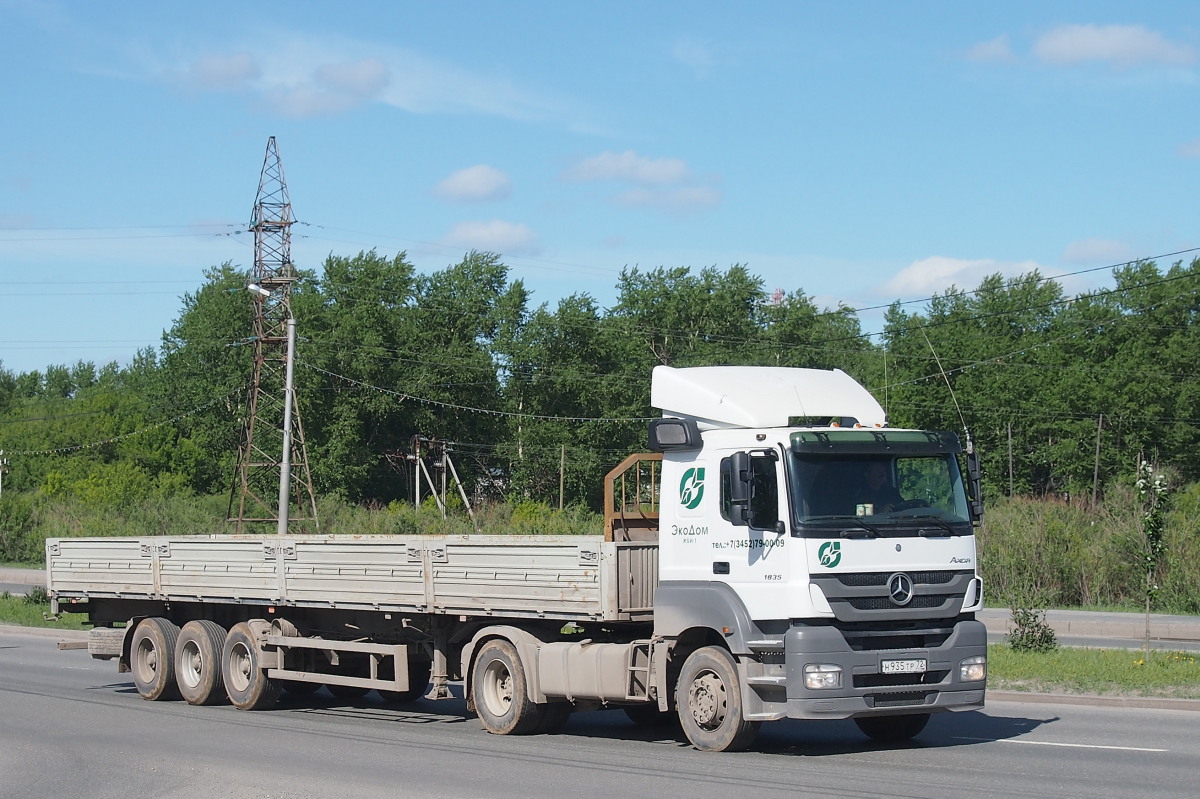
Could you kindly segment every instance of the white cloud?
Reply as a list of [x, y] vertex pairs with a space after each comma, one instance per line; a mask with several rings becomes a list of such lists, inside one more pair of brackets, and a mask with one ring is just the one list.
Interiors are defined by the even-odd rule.
[[671, 53], [674, 58], [700, 76], [706, 75], [715, 62], [712, 50], [709, 44], [688, 36], [683, 36], [673, 45]]
[[388, 69], [379, 59], [369, 58], [351, 62], [336, 62], [320, 64], [315, 70], [311, 80], [291, 87], [280, 86], [265, 93], [269, 106], [285, 116], [305, 117], [343, 112], [378, 98], [381, 91], [391, 81]]
[[662, 189], [639, 187], [617, 195], [614, 199], [617, 204], [630, 207], [652, 207], [678, 213], [694, 211], [714, 207], [720, 203], [721, 195], [719, 191], [713, 188], [704, 186], [693, 186]]
[[652, 158], [640, 155], [631, 149], [621, 153], [606, 152], [583, 159], [562, 173], [564, 179], [579, 182], [616, 182], [634, 185], [610, 198], [615, 204], [627, 207], [648, 207], [675, 213], [688, 213], [714, 207], [721, 202], [721, 194], [719, 190], [696, 179], [685, 161], [677, 158]]
[[1131, 260], [1134, 256], [1133, 250], [1127, 245], [1119, 241], [1103, 239], [1089, 239], [1072, 242], [1068, 245], [1063, 254], [1063, 262], [1085, 266], [1122, 263]]
[[369, 102], [378, 102], [415, 114], [479, 114], [526, 121], [559, 122], [577, 130], [595, 130], [581, 106], [572, 99], [527, 90], [503, 75], [476, 73], [410, 50], [336, 35], [315, 36], [297, 33], [267, 34], [226, 52], [196, 55], [182, 64], [156, 55], [141, 57], [141, 70], [161, 79], [204, 90], [225, 91], [249, 89], [262, 98], [266, 107], [284, 115], [301, 117], [344, 112]]
[[186, 83], [193, 88], [210, 91], [233, 91], [247, 88], [260, 77], [261, 71], [253, 55], [248, 52], [238, 52], [225, 54], [211, 54], [199, 56], [188, 65], [184, 72]]
[[1179, 147], [1179, 153], [1182, 157], [1190, 159], [1200, 159], [1200, 137]]
[[486, 165], [476, 165], [455, 172], [443, 180], [435, 187], [434, 192], [440, 198], [451, 201], [475, 202], [504, 199], [509, 196], [511, 189], [511, 180], [506, 173], [494, 167]]
[[622, 153], [605, 152], [584, 159], [564, 172], [564, 177], [570, 180], [582, 182], [601, 181], [623, 181], [645, 186], [681, 183], [691, 175], [685, 160], [674, 158], [649, 158], [629, 150]]
[[387, 66], [378, 58], [368, 58], [355, 61], [324, 64], [316, 69], [315, 78], [318, 83], [334, 91], [344, 92], [363, 97], [374, 96], [384, 88], [391, 79]]
[[1127, 67], [1140, 64], [1185, 65], [1194, 62], [1197, 55], [1192, 47], [1171, 42], [1160, 33], [1138, 25], [1110, 25], [1076, 24], [1061, 26], [1044, 34], [1034, 43], [1033, 54], [1041, 61], [1054, 64], [1077, 64], [1087, 62], [1107, 62]]
[[965, 56], [969, 61], [999, 63], [1015, 61], [1015, 57], [1007, 35], [1001, 35], [991, 40], [977, 43], [967, 50]]
[[541, 247], [538, 236], [526, 225], [496, 220], [484, 222], [480, 221], [463, 222], [456, 225], [441, 243], [450, 246], [496, 252], [509, 255], [540, 255]]
[[1043, 267], [1032, 261], [1006, 262], [989, 259], [973, 260], [934, 256], [911, 263], [883, 286], [885, 294], [910, 296], [917, 294], [931, 294], [944, 291], [952, 285], [969, 290], [976, 287], [983, 278], [992, 274], [999, 273], [1007, 277], [1015, 277], [1037, 270], [1044, 272]]

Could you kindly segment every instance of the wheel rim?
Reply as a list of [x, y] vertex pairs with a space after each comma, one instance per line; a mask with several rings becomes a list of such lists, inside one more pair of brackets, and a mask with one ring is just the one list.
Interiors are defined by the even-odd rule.
[[695, 723], [701, 728], [710, 731], [718, 729], [724, 721], [727, 713], [727, 690], [723, 681], [714, 671], [706, 670], [696, 676], [689, 688], [688, 698], [689, 702], [689, 710]]
[[203, 675], [204, 667], [203, 656], [197, 643], [193, 641], [188, 641], [183, 644], [178, 671], [179, 679], [190, 688], [196, 688], [200, 683]]
[[154, 682], [158, 668], [158, 659], [159, 653], [157, 648], [149, 637], [144, 637], [139, 640], [134, 660], [137, 680], [145, 684], [150, 684]]
[[483, 675], [483, 698], [487, 709], [493, 716], [503, 716], [509, 711], [513, 698], [513, 681], [511, 673], [505, 664], [499, 660], [494, 660], [487, 665]]
[[237, 642], [231, 647], [228, 665], [229, 676], [232, 687], [238, 691], [244, 691], [250, 686], [250, 678], [253, 667], [253, 658], [247, 646], [243, 643]]

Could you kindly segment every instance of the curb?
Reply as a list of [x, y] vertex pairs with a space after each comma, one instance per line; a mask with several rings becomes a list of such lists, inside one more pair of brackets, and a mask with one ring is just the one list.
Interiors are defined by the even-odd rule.
[[33, 586], [37, 585], [46, 586], [47, 578], [45, 570], [7, 567], [0, 567], [0, 582]]
[[1083, 705], [1100, 707], [1142, 709], [1159, 709], [1189, 711], [1200, 711], [1200, 700], [1159, 697], [1128, 697], [1074, 694], [1054, 694], [996, 690], [987, 690], [986, 699], [1004, 702], [1020, 702], [1034, 704], [1050, 704]]
[[73, 641], [87, 641], [89, 631], [85, 630], [63, 629], [5, 624], [0, 624], [0, 634], [9, 635], [20, 635], [33, 637], [54, 638]]

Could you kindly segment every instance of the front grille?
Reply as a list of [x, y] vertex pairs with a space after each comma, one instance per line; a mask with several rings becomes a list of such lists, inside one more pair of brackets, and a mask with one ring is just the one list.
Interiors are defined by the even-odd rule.
[[949, 637], [950, 633], [933, 633], [862, 637], [845, 633], [844, 638], [853, 651], [882, 650], [899, 650], [937, 648], [943, 645]]
[[904, 692], [895, 693], [868, 695], [867, 699], [874, 708], [914, 706], [927, 704], [930, 697], [935, 695], [931, 693], [921, 692]]
[[[884, 572], [866, 572], [864, 573], [845, 573], [834, 575], [841, 584], [847, 587], [868, 587], [885, 586], [890, 573]], [[916, 585], [937, 585], [949, 583], [960, 573], [972, 574], [968, 572], [948, 571], [919, 571], [917, 572], [908, 572]]]
[[957, 619], [950, 619], [946, 625], [934, 626], [916, 622], [887, 623], [871, 622], [840, 624], [838, 626], [848, 646], [855, 651], [878, 650], [925, 649], [937, 648], [943, 645], [953, 632]]
[[[887, 597], [858, 597], [845, 600], [849, 605], [857, 610], [886, 610], [899, 607]], [[903, 606], [909, 608], [934, 608], [942, 606], [949, 597], [945, 595], [918, 595], [913, 597], [910, 602]]]

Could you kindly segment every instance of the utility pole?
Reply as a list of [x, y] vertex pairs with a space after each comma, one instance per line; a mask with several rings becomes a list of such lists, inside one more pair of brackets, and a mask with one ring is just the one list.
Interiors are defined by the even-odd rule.
[[255, 260], [248, 289], [255, 307], [253, 336], [254, 362], [239, 450], [237, 467], [231, 490], [228, 517], [241, 533], [247, 523], [276, 523], [278, 534], [287, 533], [289, 520], [316, 522], [316, 506], [300, 414], [296, 404], [293, 381], [295, 354], [295, 321], [290, 307], [291, 287], [297, 278], [290, 254], [290, 227], [295, 221], [274, 136], [268, 140], [250, 227], [254, 234]]

